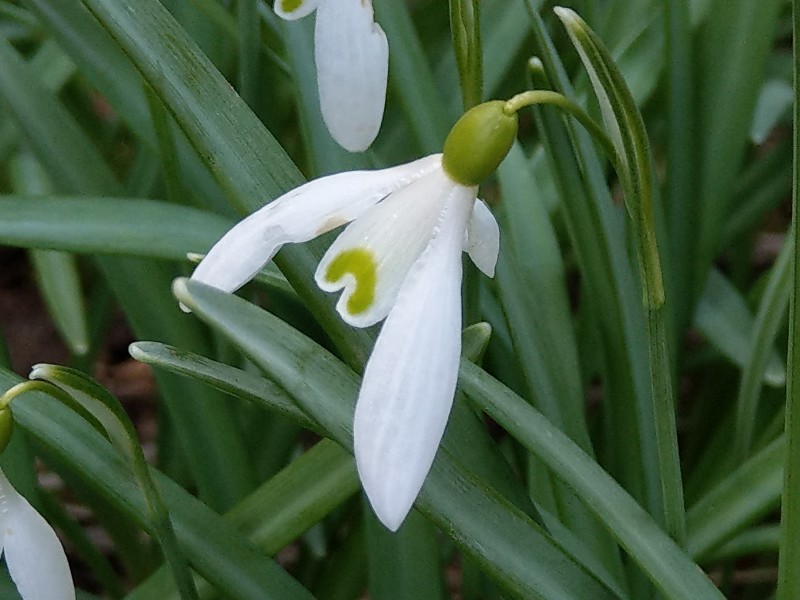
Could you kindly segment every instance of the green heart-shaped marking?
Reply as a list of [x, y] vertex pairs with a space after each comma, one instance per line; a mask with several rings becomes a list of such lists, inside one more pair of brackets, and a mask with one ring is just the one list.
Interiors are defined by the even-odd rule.
[[326, 270], [325, 277], [328, 282], [336, 283], [347, 273], [352, 275], [356, 283], [355, 289], [347, 300], [347, 309], [352, 314], [359, 314], [367, 310], [374, 302], [377, 279], [377, 264], [373, 255], [370, 251], [364, 248], [353, 248], [340, 253], [331, 261]]

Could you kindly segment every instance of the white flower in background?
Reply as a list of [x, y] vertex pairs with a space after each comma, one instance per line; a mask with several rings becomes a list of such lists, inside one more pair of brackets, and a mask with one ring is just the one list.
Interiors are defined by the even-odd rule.
[[13, 487], [0, 470], [0, 549], [4, 554], [7, 567], [20, 595], [23, 600], [75, 600], [74, 586], [66, 557], [63, 548], [54, 531], [39, 513]]
[[410, 509], [431, 466], [449, 414], [455, 391], [461, 347], [461, 252], [465, 249], [480, 270], [493, 277], [499, 246], [499, 228], [487, 205], [476, 199], [479, 182], [494, 171], [507, 152], [516, 134], [516, 113], [506, 114], [501, 101], [476, 106], [455, 125], [445, 144], [444, 152], [389, 169], [340, 173], [311, 181], [279, 198], [237, 224], [211, 249], [191, 278], [231, 292], [251, 279], [285, 243], [303, 242], [350, 222], [322, 258], [314, 276], [319, 287], [328, 292], [343, 291], [336, 308], [345, 321], [356, 327], [366, 327], [386, 319], [365, 370], [355, 412], [354, 443], [359, 476], [376, 514], [391, 531], [397, 529]]
[[366, 150], [378, 134], [383, 115], [387, 84], [388, 60], [388, 45], [384, 32], [374, 20], [371, 0], [275, 0], [274, 12], [286, 20], [296, 20], [317, 10], [315, 32], [315, 58], [321, 110], [325, 123], [335, 141], [351, 153]]

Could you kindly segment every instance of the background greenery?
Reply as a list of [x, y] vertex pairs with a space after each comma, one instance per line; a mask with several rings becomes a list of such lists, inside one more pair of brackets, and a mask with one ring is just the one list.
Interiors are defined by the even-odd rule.
[[[375, 13], [390, 42], [390, 89], [382, 132], [369, 152], [351, 156], [333, 143], [320, 118], [313, 62], [313, 18], [283, 23], [262, 0], [0, 0], [0, 244], [26, 248], [42, 296], [77, 368], [91, 372], [115, 314], [123, 313], [137, 341], [131, 355], [154, 367], [159, 391], [157, 481], [202, 598], [443, 598], [645, 599], [769, 598], [776, 590], [779, 533], [777, 514], [784, 480], [787, 311], [793, 279], [788, 203], [792, 181], [792, 101], [791, 6], [779, 0], [589, 0], [570, 2], [608, 47], [644, 117], [656, 180], [655, 221], [667, 294], [663, 312], [670, 386], [651, 389], [651, 333], [642, 299], [635, 236], [616, 174], [585, 132], [552, 108], [523, 110], [519, 142], [481, 192], [502, 224], [501, 256], [494, 281], [468, 271], [465, 288], [467, 323], [490, 323], [467, 331], [457, 402], [434, 468], [410, 517], [396, 536], [381, 528], [363, 500], [353, 466], [351, 419], [359, 376], [376, 331], [353, 330], [342, 322], [310, 276], [330, 238], [283, 250], [269, 269], [238, 298], [180, 281], [173, 291], [194, 313], [180, 313], [170, 282], [192, 271], [186, 252], [204, 252], [237, 219], [308, 178], [348, 169], [382, 167], [437, 151], [467, 102], [509, 97], [532, 86], [560, 91], [601, 119], [586, 71], [550, 4], [529, 0], [374, 0]], [[94, 594], [133, 600], [178, 598], [155, 543], [140, 533], [159, 534], [129, 463], [87, 423], [42, 392], [16, 399], [17, 433], [2, 462], [10, 477], [67, 539], [81, 583]], [[101, 552], [59, 498], [34, 486], [35, 456], [60, 475], [113, 540], [113, 553]], [[680, 458], [679, 487], [659, 469], [658, 395], [675, 401]], [[670, 497], [683, 486], [685, 503], [670, 517]], [[2, 390], [21, 380], [7, 368], [0, 368]], [[480, 36], [476, 35], [468, 8], [480, 8]], [[12, 353], [28, 340], [8, 338], [1, 345]]]

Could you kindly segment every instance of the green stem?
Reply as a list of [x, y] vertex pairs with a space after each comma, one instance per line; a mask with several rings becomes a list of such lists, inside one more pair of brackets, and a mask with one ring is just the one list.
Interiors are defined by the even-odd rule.
[[476, 0], [450, 0], [450, 25], [461, 84], [462, 99], [465, 111], [480, 103], [482, 98], [483, 84], [482, 51], [480, 33], [480, 2]]
[[612, 141], [606, 134], [605, 130], [584, 111], [580, 106], [560, 93], [549, 90], [530, 90], [518, 94], [507, 101], [503, 110], [508, 114], [514, 113], [525, 107], [535, 105], [554, 105], [575, 118], [602, 146], [604, 151], [612, 161], [615, 167], [619, 164], [619, 157]]
[[[800, 235], [794, 235], [794, 257], [792, 269], [792, 286], [790, 299], [787, 388], [785, 426], [787, 442], [786, 447], [781, 514], [781, 526], [778, 583], [776, 600], [791, 600], [800, 597], [800, 546], [797, 542], [800, 537], [800, 418], [800, 390], [797, 385], [800, 380], [800, 362], [795, 355], [796, 349], [800, 347], [800, 320], [797, 316], [797, 300], [800, 293], [800, 276], [797, 257], [800, 250]], [[800, 0], [793, 0], [793, 19], [794, 87], [795, 99], [793, 111], [793, 197], [792, 227], [797, 233], [798, 211], [800, 207], [800, 133], [797, 128], [800, 117], [800, 75], [797, 70], [800, 57]]]

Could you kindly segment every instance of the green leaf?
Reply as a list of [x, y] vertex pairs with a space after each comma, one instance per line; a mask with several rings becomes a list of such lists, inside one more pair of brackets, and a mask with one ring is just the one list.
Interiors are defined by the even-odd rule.
[[698, 561], [705, 561], [713, 551], [727, 541], [779, 505], [783, 472], [783, 463], [786, 439], [781, 436], [745, 462], [691, 506], [687, 512], [687, 552]]
[[[40, 84], [28, 66], [8, 43], [0, 39], [0, 93], [7, 102], [19, 128], [59, 192], [103, 197], [120, 193], [121, 187], [100, 153], [72, 116], [53, 94]], [[217, 507], [228, 506], [253, 486], [243, 442], [236, 431], [232, 413], [208, 388], [192, 383], [180, 387], [172, 376], [159, 376], [161, 390], [174, 421], [185, 455], [203, 498]], [[173, 273], [160, 263], [145, 263], [129, 258], [96, 257], [96, 262], [124, 309], [129, 322], [138, 336], [168, 341], [190, 349], [207, 349], [210, 342], [205, 333], [187, 318], [180, 316], [167, 290]], [[186, 404], [185, 397], [193, 397], [192, 405]]]
[[0, 211], [3, 215], [0, 225], [0, 243], [31, 248], [48, 248], [88, 254], [119, 254], [185, 261], [188, 252], [205, 253], [232, 224], [230, 220], [204, 211], [159, 201], [116, 197], [64, 197], [34, 198], [14, 196], [0, 196]]
[[642, 116], [624, 79], [601, 40], [575, 12], [558, 6], [555, 11], [564, 24], [584, 66], [587, 70], [610, 137], [617, 151], [615, 166], [622, 184], [627, 209], [632, 221], [645, 304], [647, 308], [646, 330], [647, 336], [658, 472], [661, 485], [666, 530], [680, 543], [685, 536], [685, 522], [682, 478], [678, 448], [670, 358], [668, 350], [666, 316], [662, 305], [665, 300], [654, 213], [655, 180], [647, 135]]
[[785, 453], [781, 504], [780, 547], [777, 594], [776, 600], [789, 600], [800, 593], [800, 555], [796, 542], [800, 527], [798, 512], [800, 505], [800, 486], [796, 476], [800, 463], [800, 420], [797, 415], [800, 408], [800, 369], [797, 352], [800, 347], [800, 319], [798, 315], [798, 301], [800, 297], [800, 277], [798, 257], [800, 250], [800, 228], [798, 212], [800, 208], [800, 132], [797, 127], [800, 122], [800, 45], [800, 6], [796, 0], [792, 1], [793, 73], [793, 168], [791, 242], [787, 239], [786, 245], [791, 247], [786, 253], [792, 255], [791, 266], [790, 307], [787, 361], [790, 367], [788, 372], [785, 415], [786, 449]]
[[[732, 362], [743, 369], [748, 365], [749, 348], [754, 338], [754, 318], [745, 300], [727, 278], [715, 268], [710, 272], [705, 290], [698, 302], [693, 323], [708, 341], [712, 345]], [[784, 387], [786, 380], [785, 366], [774, 345], [762, 349], [768, 353], [766, 365], [763, 372], [762, 383], [775, 387]]]
[[[624, 593], [603, 573], [590, 573], [591, 566], [582, 567], [521, 511], [454, 461], [446, 437], [416, 506], [444, 531], [454, 536], [455, 541], [507, 590], [527, 598], [624, 597]], [[192, 281], [178, 280], [174, 288], [176, 296], [196, 314], [232, 341], [274, 381], [292, 395], [308, 414], [313, 417], [332, 439], [352, 451], [352, 415], [358, 382], [354, 373], [317, 345], [264, 311], [236, 297]], [[296, 375], [299, 370], [305, 374], [301, 380]]]
[[765, 82], [761, 90], [754, 110], [754, 114], [750, 132], [751, 141], [758, 146], [766, 141], [768, 135], [781, 119], [785, 117], [790, 111], [794, 97], [793, 90], [790, 84], [780, 79], [770, 79]]
[[[193, 567], [227, 595], [238, 600], [304, 600], [313, 598], [280, 567], [232, 532], [231, 527], [214, 512], [166, 477], [153, 470], [154, 476], [172, 516], [179, 541]], [[147, 509], [126, 461], [101, 437], [76, 415], [45, 394], [35, 392], [13, 406], [15, 421], [83, 482], [123, 511], [126, 516], [143, 527], [148, 527]], [[0, 369], [0, 389], [5, 390], [20, 381], [19, 377]]]
[[[604, 395], [607, 400], [603, 404], [606, 445], [604, 451], [607, 468], [655, 516], [663, 513], [660, 484], [657, 475], [647, 348], [643, 327], [644, 319], [640, 288], [637, 284], [628, 253], [625, 214], [614, 205], [607, 186], [605, 173], [588, 134], [547, 107], [534, 109], [537, 127], [540, 131], [560, 198], [569, 239], [576, 255], [585, 287], [582, 307], [598, 329], [602, 352], [592, 354], [602, 367]], [[536, 87], [541, 89], [549, 86], [568, 97], [574, 94], [559, 57], [532, 0], [526, 0], [538, 52], [550, 81], [537, 78]]]
[[253, 374], [212, 360], [184, 350], [156, 342], [147, 342], [141, 341], [130, 345], [129, 350], [132, 357], [141, 362], [179, 374], [189, 376], [229, 394], [250, 402], [257, 402], [297, 422], [305, 428], [318, 432], [318, 425], [305, 414], [281, 388], [268, 380]]
[[[358, 491], [358, 481], [352, 457], [333, 441], [323, 440], [293, 461], [275, 476], [261, 486], [225, 515], [225, 521], [247, 535], [251, 542], [267, 554], [273, 555], [327, 515], [334, 509]], [[174, 587], [167, 572], [161, 569], [140, 585], [125, 600], [170, 600], [176, 597]], [[211, 591], [207, 582], [198, 580], [198, 587], [203, 595]]]
[[569, 485], [603, 523], [666, 598], [678, 600], [689, 598], [703, 599], [724, 598], [715, 586], [675, 543], [653, 520], [619, 485], [573, 442], [537, 411], [501, 384], [472, 365], [462, 362], [460, 382], [469, 398], [546, 464], [556, 476]]
[[[234, 206], [242, 213], [253, 212], [265, 202], [302, 182], [300, 173], [274, 138], [174, 19], [157, 0], [122, 0], [115, 2], [100, 0], [81, 0], [130, 58], [173, 115]], [[338, 318], [331, 300], [318, 289], [312, 277], [316, 261], [323, 255], [318, 241], [302, 245], [285, 247], [274, 259], [350, 365], [363, 365], [369, 334], [352, 330]]]
[[116, 448], [127, 460], [146, 503], [149, 528], [157, 539], [165, 558], [169, 564], [183, 600], [197, 600], [198, 596], [185, 558], [178, 545], [170, 517], [160, 493], [151, 476], [133, 424], [118, 400], [89, 376], [77, 370], [51, 365], [39, 364], [34, 366], [29, 377], [34, 381], [46, 381], [65, 393], [103, 427], [102, 431]]
[[[81, 73], [93, 84], [147, 148], [154, 150], [158, 149], [158, 141], [150, 116], [142, 79], [135, 66], [108, 34], [78, 0], [26, 0], [32, 10], [54, 38], [80, 69]], [[225, 208], [227, 204], [209, 172], [179, 130], [174, 129], [183, 184], [188, 189], [196, 191], [196, 197], [209, 207]]]
[[[757, 5], [745, 0], [712, 0], [695, 48], [697, 91], [695, 112], [703, 116], [696, 133], [698, 172], [696, 184], [700, 211], [694, 235], [698, 244], [698, 256], [692, 267], [697, 271], [694, 296], [698, 296], [705, 282], [705, 276], [719, 250], [719, 240], [730, 206], [730, 200], [736, 174], [747, 147], [756, 103], [764, 78], [765, 61], [770, 50], [780, 10], [784, 3], [780, 0], [768, 0]], [[719, 110], [719, 106], [727, 106], [728, 110]], [[730, 31], [736, 31], [737, 35], [731, 36]]]
[[794, 253], [794, 235], [788, 235], [780, 254], [774, 264], [768, 278], [765, 290], [760, 302], [752, 330], [752, 336], [747, 347], [747, 358], [741, 380], [736, 402], [736, 420], [733, 436], [737, 458], [741, 461], [749, 455], [753, 439], [761, 389], [761, 382], [764, 376], [772, 347], [784, 322], [784, 318], [791, 293], [792, 277], [792, 265]]
[[373, 4], [377, 20], [384, 30], [390, 43], [389, 47], [390, 85], [395, 92], [406, 116], [405, 127], [410, 128], [421, 153], [427, 154], [441, 151], [447, 133], [460, 111], [448, 111], [435, 76], [432, 72], [408, 12], [407, 4], [402, 0], [384, 0]]

